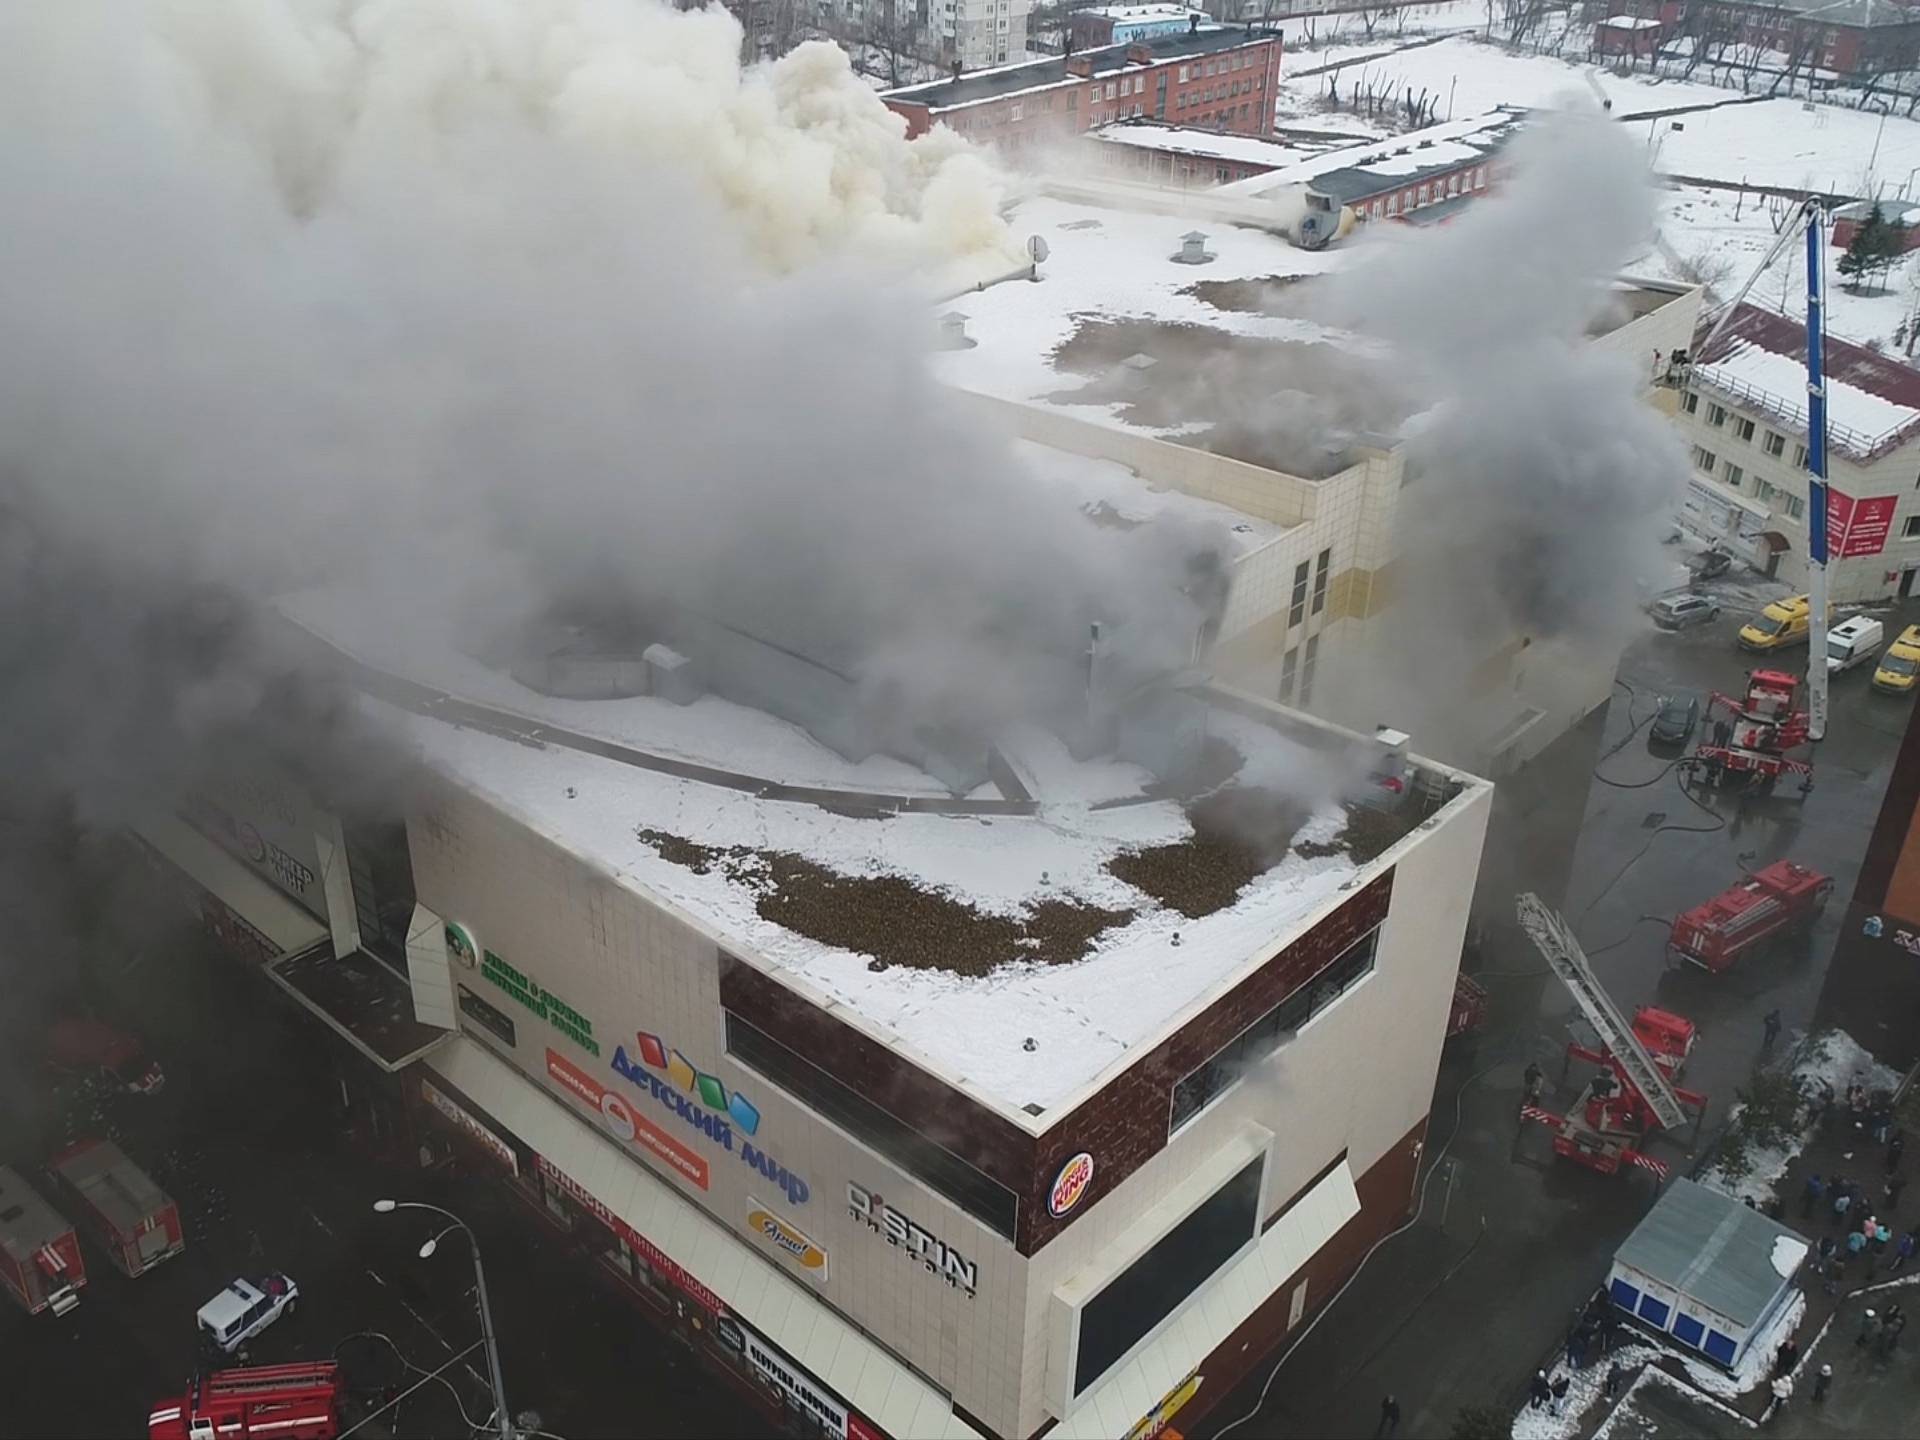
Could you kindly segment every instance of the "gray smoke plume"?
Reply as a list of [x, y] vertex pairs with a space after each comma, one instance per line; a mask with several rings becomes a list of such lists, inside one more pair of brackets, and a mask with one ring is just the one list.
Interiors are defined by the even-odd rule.
[[951, 411], [917, 362], [928, 320], [907, 273], [966, 263], [1005, 266], [993, 171], [957, 139], [914, 145], [830, 47], [807, 47], [768, 69], [739, 70], [737, 26], [720, 11], [679, 12], [650, 0], [214, 0], [145, 6], [65, 0], [0, 15], [0, 336], [0, 544], [7, 551], [0, 765], [112, 808], [132, 786], [164, 788], [241, 735], [330, 773], [365, 749], [343, 698], [275, 652], [258, 610], [269, 597], [318, 584], [356, 588], [400, 628], [479, 645], [543, 617], [672, 603], [708, 612], [847, 669], [909, 724], [1046, 716], [1074, 690], [1088, 620], [1101, 618], [1144, 668], [1182, 657], [1209, 610], [1212, 536], [1105, 532], [1019, 474], [1007, 445]]
[[1371, 719], [1389, 715], [1465, 747], [1458, 725], [1485, 682], [1475, 671], [1509, 637], [1590, 647], [1594, 653], [1615, 655], [1639, 620], [1639, 583], [1662, 567], [1658, 548], [1688, 473], [1683, 448], [1668, 424], [1643, 401], [1647, 357], [1614, 355], [1589, 343], [1599, 321], [1618, 318], [1612, 284], [1620, 265], [1642, 248], [1654, 220], [1645, 160], [1618, 129], [1594, 113], [1550, 115], [1514, 142], [1505, 192], [1473, 205], [1447, 227], [1382, 252], [1338, 277], [1330, 307], [1340, 319], [1389, 346], [1392, 385], [1411, 398], [1418, 412], [1403, 426], [1407, 483], [1399, 504], [1399, 604], [1388, 663], [1337, 677], [1351, 704]]

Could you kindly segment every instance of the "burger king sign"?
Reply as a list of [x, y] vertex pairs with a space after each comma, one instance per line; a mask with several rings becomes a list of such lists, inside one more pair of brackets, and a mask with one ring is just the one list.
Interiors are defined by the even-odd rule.
[[1087, 1152], [1079, 1152], [1066, 1161], [1054, 1178], [1048, 1196], [1048, 1211], [1054, 1219], [1063, 1218], [1077, 1207], [1090, 1185], [1094, 1171], [1093, 1157]]

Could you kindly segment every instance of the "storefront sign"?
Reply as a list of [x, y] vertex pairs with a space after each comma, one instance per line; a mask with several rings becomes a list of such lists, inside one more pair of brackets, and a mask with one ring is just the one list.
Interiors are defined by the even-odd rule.
[[1091, 1183], [1094, 1166], [1093, 1157], [1087, 1152], [1080, 1152], [1066, 1161], [1057, 1174], [1050, 1188], [1048, 1199], [1048, 1211], [1053, 1218], [1063, 1218], [1080, 1203]]
[[[612, 1062], [613, 1070], [713, 1145], [737, 1155], [764, 1179], [781, 1190], [793, 1207], [805, 1204], [811, 1194], [809, 1184], [751, 1141], [743, 1140], [735, 1147], [735, 1126], [749, 1135], [758, 1131], [760, 1111], [738, 1091], [730, 1093], [716, 1077], [695, 1069], [677, 1049], [670, 1049], [656, 1036], [640, 1032], [635, 1036], [641, 1063], [637, 1063], [624, 1046], [617, 1046]], [[693, 1103], [695, 1096], [712, 1109]]]
[[1166, 1431], [1173, 1418], [1196, 1394], [1202, 1382], [1202, 1377], [1196, 1372], [1189, 1376], [1163, 1399], [1157, 1407], [1127, 1432], [1125, 1440], [1154, 1440]]
[[430, 1106], [449, 1120], [463, 1133], [477, 1142], [492, 1155], [503, 1163], [514, 1176], [519, 1174], [518, 1160], [514, 1150], [489, 1127], [424, 1078], [420, 1082], [421, 1096]]
[[448, 920], [444, 926], [444, 939], [447, 951], [453, 959], [468, 969], [476, 968], [479, 959], [480, 948], [472, 933], [462, 924]]
[[945, 1279], [948, 1284], [972, 1297], [977, 1293], [977, 1265], [913, 1221], [878, 1194], [850, 1181], [846, 1189], [849, 1214], [876, 1234], [882, 1235], [891, 1245], [919, 1261], [929, 1273]]
[[1910, 930], [1897, 926], [1889, 929], [1881, 917], [1876, 914], [1867, 917], [1862, 926], [1863, 934], [1869, 938], [1886, 940], [1909, 953], [1920, 956], [1920, 937]]
[[717, 1296], [683, 1267], [669, 1258], [652, 1243], [616, 1216], [603, 1204], [541, 1155], [535, 1160], [541, 1174], [619, 1237], [661, 1275], [716, 1317], [725, 1315], [724, 1306]]
[[484, 951], [480, 968], [483, 977], [504, 991], [537, 1018], [547, 1022], [588, 1053], [596, 1057], [600, 1056], [600, 1046], [593, 1037], [591, 1022], [556, 995], [491, 951]]
[[557, 1085], [599, 1115], [606, 1129], [623, 1143], [649, 1153], [674, 1172], [704, 1192], [709, 1186], [709, 1168], [706, 1160], [634, 1112], [624, 1097], [608, 1088], [550, 1048], [546, 1053], [548, 1075]]
[[1833, 560], [1879, 555], [1884, 549], [1898, 505], [1898, 495], [1853, 498], [1829, 486], [1827, 511], [1828, 555]]
[[827, 1252], [796, 1227], [756, 1200], [747, 1218], [748, 1229], [762, 1240], [794, 1261], [814, 1279], [824, 1281], [827, 1276]]
[[849, 1435], [847, 1409], [813, 1382], [798, 1366], [750, 1330], [743, 1329], [745, 1355], [750, 1364], [823, 1426], [829, 1436], [845, 1438]]

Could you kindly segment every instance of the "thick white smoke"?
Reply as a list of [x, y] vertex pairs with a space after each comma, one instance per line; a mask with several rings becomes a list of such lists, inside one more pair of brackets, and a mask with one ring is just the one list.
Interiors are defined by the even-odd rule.
[[803, 646], [880, 683], [909, 722], [979, 720], [1043, 705], [1093, 616], [1179, 650], [1194, 633], [1191, 544], [1100, 532], [1017, 472], [1008, 446], [950, 409], [917, 360], [930, 320], [909, 278], [968, 255], [1004, 264], [993, 170], [959, 140], [915, 141], [823, 46], [742, 73], [737, 28], [722, 12], [676, 12], [652, 0], [64, 0], [0, 11], [0, 336], [0, 543], [22, 557], [0, 580], [0, 667], [9, 691], [0, 766], [105, 790], [188, 762], [178, 752], [247, 717], [267, 692], [245, 619], [250, 603], [315, 582], [360, 588], [399, 625], [457, 619], [477, 633], [561, 606], [669, 598]]

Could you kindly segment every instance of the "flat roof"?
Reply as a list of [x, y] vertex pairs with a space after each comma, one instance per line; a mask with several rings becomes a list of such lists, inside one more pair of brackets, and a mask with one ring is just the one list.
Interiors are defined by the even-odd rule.
[[[1158, 37], [1076, 52], [1072, 57], [1061, 56], [991, 68], [935, 82], [902, 87], [882, 92], [882, 99], [925, 106], [935, 112], [1120, 72], [1141, 63], [1129, 59], [1129, 51], [1140, 46], [1151, 52], [1154, 63], [1209, 55], [1269, 41], [1279, 43], [1278, 33], [1237, 27], [1203, 28], [1191, 34]], [[1068, 69], [1069, 58], [1090, 65], [1091, 76], [1077, 75]]]
[[[1040, 727], [1012, 727], [996, 743], [1028, 804], [985, 814], [924, 809], [881, 813], [734, 788], [634, 762], [494, 705], [450, 707], [444, 694], [362, 702], [410, 738], [427, 765], [575, 855], [685, 917], [725, 946], [1017, 1119], [1059, 1105], [1222, 983], [1295, 938], [1391, 862], [1383, 854], [1419, 816], [1347, 808], [1342, 782], [1362, 786], [1373, 743], [1298, 715], [1199, 688], [1172, 695], [1194, 726], [1211, 799], [1184, 801], [1143, 768], [1109, 754], [1082, 761]], [[637, 741], [648, 718], [661, 720], [663, 743], [679, 733], [667, 702], [608, 701], [618, 731]], [[363, 665], [380, 632], [342, 633], [337, 618], [326, 642]], [[743, 769], [777, 759], [733, 746], [729, 759]], [[703, 699], [711, 720], [743, 708]], [[451, 666], [430, 663], [415, 674], [451, 675]], [[734, 728], [732, 738], [749, 745], [754, 731]]]
[[1321, 151], [1275, 171], [1229, 183], [1221, 189], [1226, 193], [1268, 197], [1293, 186], [1304, 185], [1345, 203], [1434, 173], [1448, 171], [1496, 153], [1516, 135], [1531, 114], [1525, 107], [1502, 105], [1489, 111], [1398, 135]]
[[1339, 142], [1330, 138], [1314, 145], [1299, 138], [1268, 137], [1174, 125], [1146, 119], [1129, 119], [1110, 123], [1088, 133], [1091, 139], [1106, 143], [1163, 152], [1258, 164], [1277, 169], [1298, 164], [1338, 146]]
[[1682, 1177], [1674, 1182], [1616, 1252], [1615, 1262], [1636, 1269], [1704, 1307], [1745, 1327], [1761, 1320], [1784, 1284], [1789, 1283], [1808, 1251], [1808, 1243], [1789, 1228], [1732, 1197]]

